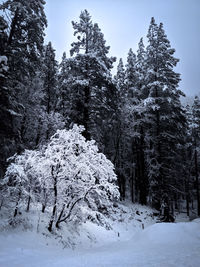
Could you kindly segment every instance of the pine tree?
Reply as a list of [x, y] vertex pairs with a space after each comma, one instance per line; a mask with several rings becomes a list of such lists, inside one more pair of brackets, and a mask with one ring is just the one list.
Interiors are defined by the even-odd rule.
[[136, 62], [135, 67], [137, 75], [136, 86], [138, 93], [138, 97], [139, 99], [143, 99], [147, 97], [148, 95], [146, 91], [145, 81], [146, 69], [146, 52], [145, 47], [143, 43], [143, 38], [141, 38], [139, 42], [138, 47], [136, 58]]
[[12, 111], [11, 106], [12, 108], [12, 103], [10, 97], [10, 93], [11, 93], [9, 89], [6, 85], [6, 81], [8, 77], [8, 58], [6, 55], [6, 41], [8, 37], [7, 32], [8, 25], [7, 23], [1, 15], [0, 18], [0, 122], [1, 120], [0, 129], [0, 141], [1, 145], [0, 152], [0, 178], [2, 177], [6, 168], [6, 158], [8, 154], [12, 151], [12, 138], [13, 134], [12, 123], [12, 114], [11, 116]]
[[114, 83], [116, 87], [116, 106], [115, 117], [113, 121], [112, 120], [113, 129], [110, 133], [111, 137], [109, 138], [111, 144], [112, 141], [112, 146], [110, 145], [108, 147], [110, 151], [112, 161], [114, 164], [118, 178], [118, 181], [121, 199], [125, 199], [126, 195], [127, 175], [127, 164], [126, 166], [127, 155], [128, 137], [126, 131], [126, 126], [125, 122], [127, 113], [126, 112], [126, 108], [128, 92], [127, 87], [125, 81], [125, 70], [123, 62], [121, 58], [120, 59], [117, 68], [117, 72], [114, 78]]
[[136, 139], [135, 137], [136, 145], [136, 172], [137, 178], [136, 178], [139, 196], [139, 202], [142, 204], [147, 204], [147, 200], [149, 187], [147, 171], [147, 165], [145, 156], [146, 144], [145, 135], [146, 131], [145, 124], [145, 113], [146, 111], [143, 102], [147, 95], [145, 83], [146, 67], [146, 51], [143, 42], [142, 37], [139, 42], [138, 47], [135, 67], [136, 69], [137, 77], [136, 86], [135, 84], [137, 95], [137, 104], [135, 107], [134, 119], [135, 121], [134, 125], [135, 125], [134, 129], [136, 134]]
[[46, 129], [46, 123], [47, 119], [45, 107], [43, 103], [44, 96], [42, 73], [41, 71], [38, 71], [33, 77], [24, 81], [24, 84], [21, 84], [21, 90], [23, 93], [20, 98], [23, 105], [23, 115], [20, 126], [19, 130], [19, 134], [21, 142], [22, 150], [25, 148], [31, 149], [36, 147], [40, 141], [45, 140], [45, 138], [42, 138], [42, 135], [45, 135]]
[[55, 111], [56, 109], [56, 101], [58, 97], [57, 86], [57, 63], [55, 59], [55, 51], [52, 46], [51, 42], [50, 41], [46, 47], [45, 46], [44, 61], [44, 84], [45, 98], [45, 102], [46, 108], [48, 115], [51, 111]]
[[[8, 26], [4, 35], [3, 48], [4, 54], [8, 60], [8, 71], [3, 86], [7, 91], [9, 95], [9, 100], [6, 105], [7, 114], [10, 113], [8, 122], [2, 130], [2, 135], [4, 148], [3, 166], [5, 163], [5, 158], [11, 155], [15, 152], [21, 150], [21, 145], [20, 134], [20, 129], [24, 119], [23, 91], [26, 86], [29, 79], [34, 76], [40, 65], [40, 61], [43, 48], [44, 30], [47, 23], [43, 5], [46, 3], [42, 0], [32, 1], [18, 0], [20, 1], [12, 0], [10, 1], [6, 1], [0, 5], [0, 8], [3, 12], [4, 21], [7, 21]], [[12, 144], [7, 147], [6, 143]], [[2, 119], [5, 121], [6, 117]]]
[[129, 94], [133, 101], [134, 101], [133, 98], [137, 95], [136, 88], [136, 84], [138, 77], [137, 78], [136, 67], [136, 56], [133, 52], [131, 48], [128, 53], [126, 69], [126, 82]]
[[58, 87], [58, 65], [56, 60], [55, 59], [55, 51], [52, 46], [51, 42], [50, 42], [46, 45], [44, 55], [44, 67], [43, 72], [44, 86], [43, 91], [44, 89], [44, 105], [46, 106], [46, 110], [48, 117], [49, 115], [49, 120], [47, 121], [47, 125], [46, 138], [48, 139], [52, 133], [52, 129], [53, 125], [51, 125], [51, 120], [50, 118], [54, 115], [58, 108], [58, 100], [59, 96]]
[[59, 66], [58, 82], [59, 88], [58, 107], [59, 112], [66, 118], [69, 113], [69, 109], [68, 111], [70, 104], [70, 99], [68, 91], [69, 86], [68, 81], [68, 75], [70, 70], [68, 67], [66, 55], [66, 54], [64, 51], [61, 62]]
[[125, 71], [123, 61], [121, 57], [119, 60], [119, 62], [117, 68], [117, 72], [114, 78], [117, 89], [119, 96], [123, 97], [126, 93], [125, 82]]
[[163, 29], [163, 24], [161, 23], [158, 27], [154, 19], [152, 18], [147, 36], [149, 43], [147, 47], [147, 55], [146, 64], [147, 68], [145, 81], [149, 97], [144, 100], [144, 104], [146, 107], [146, 124], [148, 129], [146, 133], [146, 140], [148, 143], [147, 159], [148, 163], [148, 169], [150, 185], [150, 192], [153, 204], [159, 206], [164, 193], [168, 199], [173, 198], [173, 192], [177, 189], [179, 176], [178, 175], [179, 163], [174, 161], [174, 158], [178, 158], [179, 149], [184, 139], [185, 125], [185, 116], [180, 101], [180, 95], [184, 95], [178, 88], [178, 84], [180, 80], [180, 75], [174, 72], [173, 67], [175, 67], [178, 61], [179, 60], [173, 57], [175, 50], [171, 48], [170, 44]]
[[198, 166], [199, 158], [199, 152], [200, 134], [200, 100], [198, 96], [195, 96], [194, 102], [192, 108], [192, 135], [194, 159], [194, 166], [193, 170], [195, 178], [196, 200], [197, 198], [197, 213], [199, 217], [200, 215], [200, 201], [199, 182], [199, 170]]
[[70, 72], [68, 75], [68, 81], [70, 81], [70, 86], [71, 106], [70, 117], [73, 122], [84, 125], [85, 129], [84, 135], [88, 140], [92, 136], [99, 144], [103, 144], [102, 139], [104, 135], [104, 130], [103, 128], [105, 123], [109, 118], [109, 112], [112, 107], [112, 103], [111, 99], [114, 92], [114, 87], [112, 83], [112, 78], [110, 70], [115, 59], [108, 57], [109, 47], [105, 45], [105, 41], [101, 32], [97, 24], [93, 24], [90, 16], [86, 9], [80, 14], [80, 22], [72, 22], [74, 33], [77, 37], [78, 41], [72, 44], [71, 54], [73, 57], [67, 61], [68, 67], [70, 68]]
[[19, 80], [23, 74], [27, 74], [27, 72], [32, 71], [34, 72], [35, 67], [40, 59], [41, 53], [43, 49], [44, 34], [44, 30], [47, 24], [46, 17], [44, 13], [44, 6], [45, 2], [42, 0], [33, 1], [35, 0], [26, 1], [24, 0], [15, 1], [17, 0], [12, 0], [10, 1], [5, 1], [0, 7], [1, 10], [10, 14], [10, 19], [11, 21], [8, 33], [8, 37], [6, 41], [6, 55], [8, 55], [9, 60], [10, 74], [12, 77], [12, 79], [17, 76]]

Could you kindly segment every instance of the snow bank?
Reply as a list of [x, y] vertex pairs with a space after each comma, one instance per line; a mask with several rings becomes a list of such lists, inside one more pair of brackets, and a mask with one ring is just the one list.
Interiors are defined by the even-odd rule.
[[83, 248], [97, 247], [120, 240], [122, 241], [129, 240], [137, 231], [155, 223], [156, 219], [153, 216], [153, 211], [151, 208], [137, 204], [134, 205], [128, 202], [119, 202], [114, 205], [112, 209], [109, 209], [109, 214], [104, 214], [103, 219], [105, 224], [101, 224], [97, 221], [93, 222], [93, 218], [90, 220], [82, 220], [85, 222], [81, 224], [79, 223], [81, 222], [72, 220], [62, 224], [60, 229], [55, 229], [51, 235], [47, 229], [47, 228], [51, 214], [51, 209], [47, 208], [45, 213], [40, 212], [41, 206], [31, 206], [31, 210], [28, 213], [24, 212], [13, 220], [13, 214], [9, 214], [7, 209], [2, 208], [0, 215], [0, 232], [15, 233], [15, 231], [21, 232], [30, 231], [44, 235], [49, 239], [56, 239], [56, 244], [61, 244], [61, 248], [65, 247], [76, 248]]
[[142, 232], [138, 233], [135, 237], [136, 238], [138, 242], [145, 243], [145, 242], [153, 244], [168, 245], [172, 244], [175, 245], [181, 245], [185, 243], [189, 244], [200, 243], [200, 223], [199, 219], [195, 221], [190, 223], [189, 222], [177, 223], [159, 223], [155, 224], [150, 227], [149, 227]]
[[5, 232], [0, 234], [0, 266], [5, 267], [41, 267], [58, 267], [68, 266], [73, 267], [85, 266], [90, 267], [107, 266], [126, 267], [130, 266], [139, 267], [200, 267], [200, 235], [199, 231], [200, 225], [199, 219], [192, 222], [171, 224], [169, 223], [160, 223], [149, 226], [144, 230], [140, 229], [132, 238], [127, 241], [120, 240], [107, 244], [107, 237], [104, 231], [101, 237], [104, 242], [101, 247], [95, 247], [88, 249], [83, 247], [75, 250], [67, 249], [63, 249], [58, 245], [54, 239], [48, 239], [45, 235], [41, 235], [30, 231], [18, 233], [16, 231], [9, 234]]
[[[28, 215], [31, 219], [29, 225], [24, 214], [24, 217], [27, 227], [18, 227], [13, 229], [9, 226], [5, 227], [4, 231], [0, 232], [0, 267], [58, 267], [80, 267], [78, 266], [93, 267], [107, 266], [126, 267], [130, 266], [137, 267], [200, 267], [200, 218], [191, 222], [173, 223], [156, 223], [152, 215], [152, 211], [150, 208], [138, 205], [133, 205], [129, 203], [115, 205], [115, 215], [112, 214], [108, 220], [113, 229], [107, 230], [101, 226], [88, 221], [81, 225], [67, 224], [58, 231], [51, 234], [42, 226], [48, 224], [48, 219], [44, 213], [41, 217], [39, 222], [37, 213], [33, 212]], [[1, 217], [0, 224], [7, 221]]]

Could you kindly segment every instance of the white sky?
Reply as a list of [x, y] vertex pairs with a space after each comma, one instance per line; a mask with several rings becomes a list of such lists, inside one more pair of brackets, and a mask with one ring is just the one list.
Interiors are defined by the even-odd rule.
[[193, 95], [200, 92], [200, 4], [200, 0], [46, 0], [46, 12], [48, 23], [46, 42], [51, 41], [56, 51], [57, 59], [60, 60], [64, 51], [69, 55], [69, 51], [73, 40], [73, 31], [71, 21], [78, 21], [81, 10], [87, 9], [92, 17], [93, 22], [97, 22], [103, 33], [107, 44], [111, 46], [109, 54], [118, 58], [122, 57], [125, 64], [129, 47], [136, 53], [138, 41], [142, 37], [146, 37], [151, 17], [154, 16], [157, 23], [163, 22], [165, 30], [172, 47], [176, 49], [175, 56], [179, 58], [180, 62], [176, 70], [180, 73], [182, 80], [180, 84], [180, 89], [184, 91], [187, 95]]

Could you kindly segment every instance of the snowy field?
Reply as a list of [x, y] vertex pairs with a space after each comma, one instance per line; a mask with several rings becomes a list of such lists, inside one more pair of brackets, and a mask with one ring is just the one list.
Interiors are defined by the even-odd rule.
[[[87, 267], [104, 266], [113, 266], [126, 267], [130, 266], [137, 267], [144, 267], [142, 266], [153, 267], [155, 266], [160, 267], [170, 266], [179, 267], [200, 267], [200, 219], [197, 219], [192, 222], [166, 223], [159, 223], [148, 226], [143, 230], [136, 226], [132, 232], [127, 230], [127, 235], [119, 236], [114, 240], [110, 231], [98, 228], [92, 230], [98, 232], [99, 236], [96, 234], [97, 239], [101, 240], [95, 245], [91, 243], [91, 247], [82, 245], [75, 249], [67, 248], [63, 248], [55, 239], [51, 239], [34, 231], [18, 231], [14, 230], [9, 233], [5, 231], [0, 234], [0, 267], [12, 267], [16, 266], [21, 267], [27, 266], [38, 267], [47, 267], [51, 266], [66, 267], [74, 267], [83, 266]], [[92, 228], [92, 224], [86, 226]], [[131, 233], [128, 238], [128, 232]]]

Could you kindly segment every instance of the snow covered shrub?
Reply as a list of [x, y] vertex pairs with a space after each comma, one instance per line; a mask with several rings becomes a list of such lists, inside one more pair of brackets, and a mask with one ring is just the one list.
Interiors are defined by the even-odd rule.
[[[118, 187], [116, 185], [117, 178], [114, 172], [114, 165], [106, 158], [104, 154], [100, 153], [94, 141], [87, 141], [81, 134], [85, 129], [81, 126], [74, 125], [73, 129], [69, 130], [59, 130], [51, 137], [50, 141], [47, 145], [42, 147], [40, 151], [25, 151], [24, 154], [15, 157], [15, 162], [11, 164], [8, 168], [5, 179], [5, 183], [9, 185], [8, 181], [12, 180], [11, 184], [15, 187], [13, 192], [16, 199], [16, 208], [20, 202], [18, 200], [27, 195], [29, 200], [34, 197], [40, 201], [43, 206], [43, 212], [47, 205], [52, 208], [52, 212], [48, 228], [51, 232], [54, 222], [57, 228], [60, 223], [69, 220], [86, 220], [85, 216], [89, 217], [90, 212], [93, 218], [96, 211], [96, 219], [100, 218], [99, 213], [105, 213], [107, 208], [111, 205], [113, 199], [117, 199], [119, 195]], [[84, 216], [84, 209], [86, 214]]]
[[[50, 191], [51, 199], [53, 207], [52, 216], [49, 225], [49, 229], [51, 232], [53, 222], [56, 221], [56, 226], [58, 227], [60, 223], [69, 219], [73, 219], [73, 215], [81, 212], [81, 206], [86, 205], [92, 210], [98, 210], [98, 206], [104, 201], [108, 206], [113, 198], [118, 198], [119, 194], [117, 186], [115, 184], [116, 176], [113, 170], [113, 164], [101, 153], [99, 153], [94, 141], [88, 141], [83, 137], [81, 133], [84, 129], [83, 127], [75, 125], [70, 131], [62, 130], [58, 130], [55, 135], [53, 135], [48, 145], [42, 150], [40, 163], [37, 166], [36, 172], [48, 178], [48, 191]], [[74, 219], [78, 216], [76, 215]]]
[[25, 202], [27, 201], [27, 205], [26, 209], [28, 212], [29, 208], [31, 199], [33, 200], [37, 194], [39, 185], [35, 175], [33, 171], [33, 166], [35, 163], [35, 159], [38, 152], [36, 151], [27, 150], [21, 155], [15, 155], [9, 159], [13, 161], [8, 167], [4, 178], [1, 183], [2, 189], [2, 194], [7, 203], [12, 205], [14, 203], [14, 217], [17, 215], [21, 206], [24, 207]]

